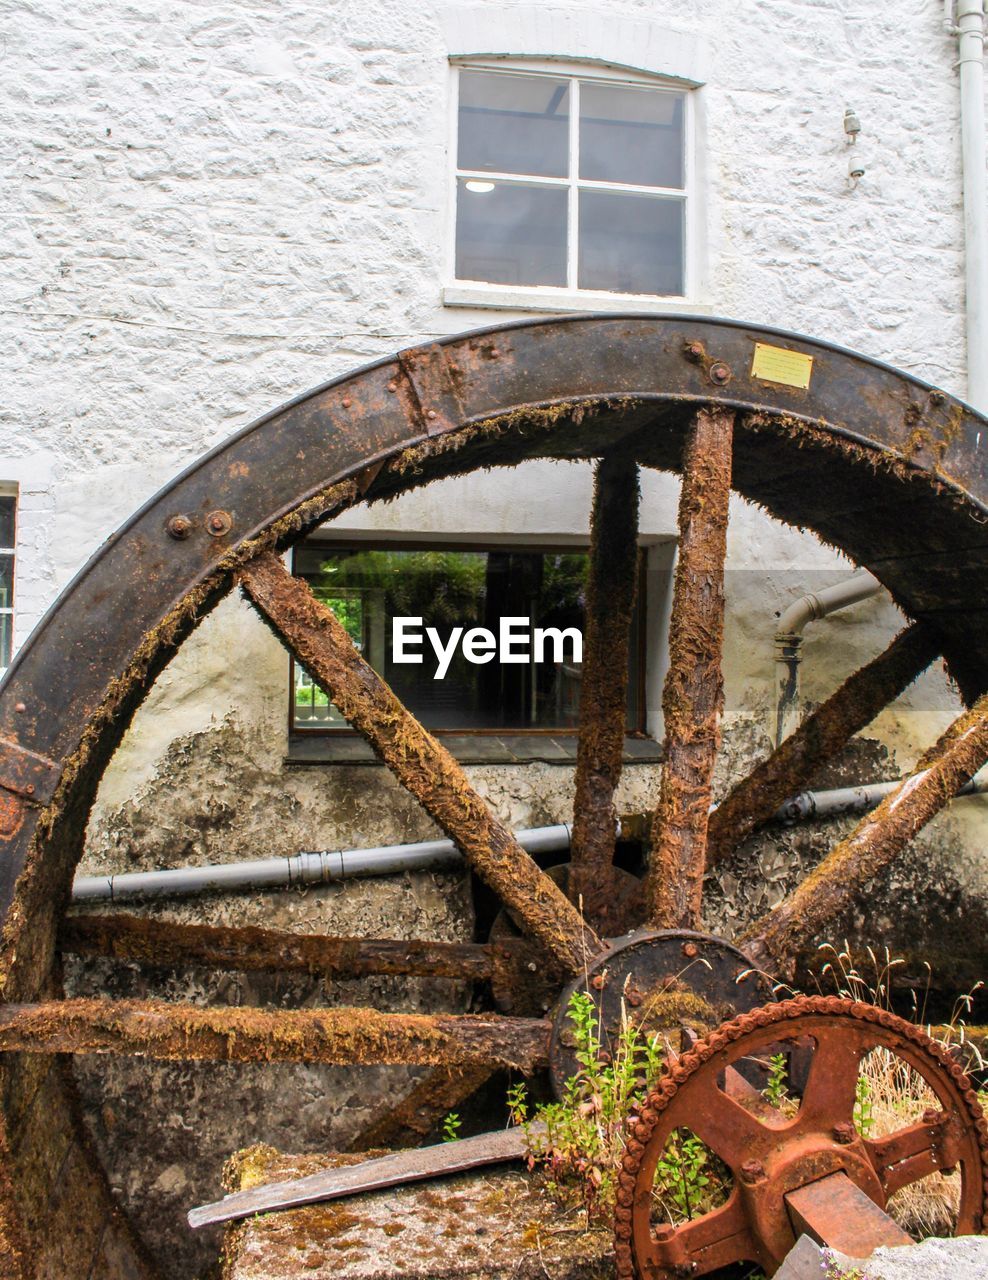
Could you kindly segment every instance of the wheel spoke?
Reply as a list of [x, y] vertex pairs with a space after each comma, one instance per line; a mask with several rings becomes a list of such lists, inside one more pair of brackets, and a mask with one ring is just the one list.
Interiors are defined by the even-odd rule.
[[783, 973], [793, 970], [800, 955], [835, 917], [851, 905], [867, 883], [893, 859], [988, 759], [988, 695], [984, 695], [974, 706], [957, 719], [918, 763], [915, 771], [870, 814], [863, 818], [847, 838], [839, 843], [790, 896], [749, 929], [740, 942], [753, 960], [764, 968], [773, 967]]
[[703, 1274], [742, 1261], [752, 1261], [757, 1255], [739, 1195], [735, 1192], [723, 1206], [677, 1227], [672, 1231], [660, 1227], [639, 1259], [639, 1270], [646, 1275], [652, 1274], [652, 1268], [659, 1274]]
[[384, 1148], [398, 1149], [420, 1145], [442, 1119], [484, 1085], [493, 1073], [490, 1064], [479, 1064], [455, 1070], [440, 1066], [431, 1071], [399, 1102], [366, 1126], [350, 1144], [350, 1151], [363, 1151]]
[[723, 859], [750, 834], [768, 821], [786, 799], [806, 787], [814, 772], [842, 749], [855, 733], [859, 732], [929, 666], [937, 656], [940, 648], [922, 624], [915, 624], [901, 633], [884, 652], [852, 675], [766, 759], [741, 781], [710, 816], [707, 846], [707, 867]]
[[239, 580], [246, 594], [292, 654], [407, 789], [459, 848], [478, 875], [495, 891], [523, 927], [551, 953], [569, 973], [577, 973], [603, 945], [569, 901], [540, 869], [474, 790], [457, 762], [421, 725], [361, 655], [330, 609], [316, 600], [303, 581], [292, 576], [274, 553], [264, 553], [239, 572]]
[[571, 855], [570, 899], [577, 903], [582, 898], [585, 916], [596, 922], [609, 898], [617, 822], [613, 797], [621, 774], [627, 716], [628, 663], [631, 623], [638, 579], [638, 468], [633, 459], [616, 456], [600, 460], [595, 475], [585, 616], [585, 644], [582, 668]]
[[799, 1111], [799, 1126], [832, 1128], [835, 1123], [852, 1122], [861, 1060], [865, 1049], [864, 1045], [842, 1031], [829, 1038], [824, 1034], [817, 1038]]
[[923, 1121], [898, 1131], [886, 1137], [865, 1142], [869, 1156], [880, 1178], [886, 1195], [890, 1196], [903, 1187], [933, 1173], [954, 1167], [960, 1158], [961, 1146], [957, 1139], [957, 1120], [952, 1123], [949, 1114], [940, 1112]]
[[763, 1146], [772, 1126], [765, 1125], [757, 1117], [717, 1086], [715, 1078], [702, 1079], [697, 1077], [690, 1085], [693, 1104], [688, 1123], [691, 1130], [717, 1155], [735, 1170], [756, 1150]]
[[162, 1001], [119, 1001], [75, 999], [28, 1005], [0, 1005], [0, 1052], [105, 1054], [175, 1060], [317, 1062], [334, 1065], [380, 1065], [391, 1064], [508, 1067], [528, 1072], [547, 1061], [550, 1024], [539, 1020], [475, 1015], [420, 1015], [388, 1014], [365, 1008], [282, 1010], [240, 1007], [206, 1007]]
[[410, 940], [299, 935], [255, 927], [219, 927], [123, 915], [67, 917], [59, 933], [61, 949], [79, 954], [94, 954], [159, 966], [201, 965], [238, 971], [301, 972], [336, 978], [353, 978], [379, 974], [483, 980], [493, 976], [495, 961], [492, 947], [484, 945]]
[[665, 754], [659, 803], [654, 817], [647, 891], [653, 925], [657, 927], [697, 927], [700, 917], [712, 775], [718, 747], [723, 694], [721, 663], [724, 617], [724, 569], [732, 461], [733, 412], [713, 407], [698, 411], [687, 439], [683, 460], [679, 520], [680, 538], [669, 639], [669, 668], [664, 686]]

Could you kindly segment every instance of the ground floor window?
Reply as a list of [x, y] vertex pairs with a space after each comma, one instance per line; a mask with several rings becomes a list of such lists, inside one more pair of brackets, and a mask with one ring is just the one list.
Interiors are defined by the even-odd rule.
[[16, 494], [0, 491], [0, 672], [6, 669], [11, 661], [13, 641], [14, 584], [16, 505]]
[[[576, 636], [583, 633], [588, 552], [577, 548], [460, 547], [321, 543], [313, 540], [295, 550], [294, 570], [336, 614], [363, 655], [426, 727], [439, 732], [566, 732], [577, 727], [581, 671]], [[302, 669], [293, 665], [292, 729], [296, 731], [348, 731], [347, 723]], [[642, 601], [632, 627], [628, 705], [628, 732], [644, 729]], [[511, 620], [505, 646], [505, 620]], [[421, 661], [401, 661], [420, 654]]]

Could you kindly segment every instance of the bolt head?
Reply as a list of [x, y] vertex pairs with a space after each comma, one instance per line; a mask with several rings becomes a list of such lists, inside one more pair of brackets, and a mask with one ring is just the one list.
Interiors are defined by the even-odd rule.
[[387, 384], [387, 389], [389, 393], [395, 393], [397, 390], [397, 382], [392, 381]]
[[166, 530], [170, 537], [176, 540], [186, 540], [192, 532], [193, 524], [192, 520], [187, 516], [182, 514], [176, 514], [169, 518], [166, 525]]
[[206, 517], [206, 527], [211, 536], [219, 537], [229, 532], [232, 526], [232, 519], [229, 513], [223, 510], [215, 510]]
[[683, 956], [689, 959], [696, 958], [699, 953], [699, 949], [696, 943], [689, 941], [683, 943], [681, 948]]
[[842, 1145], [847, 1145], [853, 1143], [857, 1135], [854, 1124], [846, 1121], [837, 1123], [833, 1129], [833, 1137], [835, 1142]]
[[343, 408], [348, 409], [352, 406], [352, 400], [348, 397], [344, 397], [341, 402]]
[[25, 713], [27, 708], [25, 702], [17, 702], [14, 709], [16, 713]]
[[922, 1115], [922, 1123], [929, 1125], [939, 1124], [943, 1118], [943, 1114], [938, 1108], [927, 1108]]
[[686, 358], [694, 362], [701, 360], [704, 354], [704, 348], [702, 343], [698, 341], [694, 341], [686, 344], [684, 351]]
[[729, 382], [731, 377], [731, 371], [729, 366], [722, 362], [716, 362], [710, 366], [709, 373], [710, 380], [716, 384], [723, 385]]
[[606, 984], [606, 978], [604, 974], [597, 974], [591, 980], [591, 986], [596, 990], [602, 990]]
[[628, 1005], [632, 1007], [639, 1007], [643, 1002], [643, 997], [641, 992], [636, 989], [629, 989], [626, 993], [626, 1000]]
[[739, 1172], [742, 1182], [748, 1185], [752, 1185], [765, 1179], [766, 1175], [764, 1167], [760, 1161], [754, 1160], [747, 1160], [740, 1167]]

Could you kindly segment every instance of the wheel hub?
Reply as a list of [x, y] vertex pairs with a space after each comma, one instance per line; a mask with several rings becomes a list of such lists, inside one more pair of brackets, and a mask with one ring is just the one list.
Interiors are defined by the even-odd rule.
[[739, 1013], [751, 1011], [770, 998], [770, 985], [738, 948], [715, 936], [689, 930], [639, 931], [609, 941], [609, 950], [591, 961], [584, 974], [564, 987], [555, 1009], [548, 1067], [555, 1091], [560, 1095], [566, 1082], [578, 1069], [574, 1031], [568, 1011], [573, 994], [585, 990], [594, 1001], [600, 1034], [602, 1059], [606, 1061], [626, 1019], [647, 1033], [685, 1028], [700, 1035]]

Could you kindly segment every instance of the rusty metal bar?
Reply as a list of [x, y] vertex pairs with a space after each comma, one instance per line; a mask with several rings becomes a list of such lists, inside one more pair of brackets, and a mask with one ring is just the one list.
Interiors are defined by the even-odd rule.
[[739, 943], [761, 967], [791, 974], [800, 956], [827, 925], [854, 901], [868, 882], [900, 853], [909, 841], [948, 803], [959, 787], [969, 780], [988, 759], [988, 695], [983, 696], [951, 725], [934, 746], [920, 759], [913, 773], [845, 838], [778, 907], [752, 925]]
[[785, 1195], [785, 1202], [795, 1235], [808, 1235], [818, 1243], [857, 1258], [867, 1258], [880, 1246], [895, 1247], [914, 1243], [911, 1237], [841, 1171], [809, 1183]]
[[241, 1007], [205, 1007], [162, 1001], [118, 1001], [74, 999], [44, 1003], [0, 1005], [0, 1052], [103, 1054], [170, 1060], [317, 1062], [333, 1065], [430, 1065], [506, 1067], [528, 1072], [547, 1061], [551, 1024], [540, 1020], [481, 1015], [404, 1015], [359, 1008], [281, 1010]]
[[687, 437], [683, 459], [679, 519], [680, 538], [669, 639], [669, 667], [664, 687], [665, 753], [659, 802], [653, 820], [647, 892], [653, 926], [661, 928], [697, 928], [700, 917], [712, 775], [719, 743], [723, 690], [721, 664], [724, 618], [724, 569], [731, 476], [734, 413], [721, 407], [698, 410]]
[[420, 1145], [450, 1111], [454, 1110], [485, 1084], [494, 1071], [489, 1063], [453, 1069], [439, 1066], [428, 1073], [403, 1099], [365, 1127], [350, 1144], [349, 1150], [357, 1152], [382, 1148], [398, 1149]]
[[550, 952], [569, 973], [577, 973], [604, 945], [558, 888], [540, 869], [473, 789], [459, 764], [421, 725], [359, 653], [329, 608], [317, 601], [304, 583], [291, 575], [276, 555], [266, 552], [241, 570], [237, 577], [249, 599], [317, 684], [324, 689], [350, 724], [361, 733], [400, 782], [459, 847], [477, 874], [496, 892], [521, 925]]
[[618, 820], [613, 797], [620, 778], [627, 721], [628, 658], [638, 574], [638, 523], [639, 489], [638, 468], [633, 458], [614, 456], [602, 458], [595, 472], [585, 616], [585, 643], [580, 695], [579, 732], [574, 796], [569, 895], [573, 902], [583, 901], [584, 916], [598, 924], [603, 905], [608, 901]]
[[488, 945], [392, 939], [372, 939], [293, 934], [251, 926], [233, 927], [191, 924], [121, 914], [101, 916], [69, 916], [63, 923], [59, 937], [61, 949], [75, 953], [100, 955], [158, 966], [204, 965], [214, 968], [247, 971], [302, 972], [334, 978], [354, 978], [374, 974], [384, 974], [481, 980], [490, 978], [495, 970], [492, 949]]
[[939, 646], [923, 624], [914, 624], [899, 634], [884, 652], [850, 676], [837, 690], [735, 788], [709, 817], [707, 849], [707, 867], [721, 861], [753, 832], [770, 820], [785, 800], [805, 787], [816, 770], [845, 746], [852, 736], [871, 722], [880, 711], [902, 693], [938, 656]]

